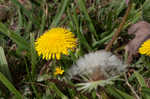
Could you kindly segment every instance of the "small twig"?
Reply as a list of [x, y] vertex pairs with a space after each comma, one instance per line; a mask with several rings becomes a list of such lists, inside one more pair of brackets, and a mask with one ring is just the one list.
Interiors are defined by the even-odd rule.
[[125, 80], [127, 85], [130, 89], [134, 95], [136, 99], [140, 99], [140, 98], [135, 91], [133, 87], [129, 84], [126, 74], [124, 73]]
[[119, 27], [113, 36], [112, 39], [108, 44], [105, 49], [106, 51], [110, 51], [111, 48], [115, 40], [116, 40], [120, 33], [125, 23], [127, 18], [132, 6], [132, 2], [129, 2], [129, 4], [125, 14], [122, 20], [120, 25], [119, 26]]

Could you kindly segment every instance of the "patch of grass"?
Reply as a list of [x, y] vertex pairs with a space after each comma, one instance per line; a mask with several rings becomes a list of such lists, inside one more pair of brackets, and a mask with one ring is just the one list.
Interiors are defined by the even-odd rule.
[[[79, 79], [71, 80], [67, 78], [67, 71], [76, 61], [80, 57], [87, 53], [104, 49], [116, 31], [124, 15], [128, 5], [125, 4], [125, 0], [58, 0], [33, 0], [29, 1], [25, 0], [0, 0], [0, 13], [3, 12], [1, 9], [1, 5], [6, 6], [7, 10], [6, 19], [0, 19], [0, 47], [0, 68], [0, 82], [9, 90], [0, 89], [0, 98], [6, 98], [22, 99], [23, 96], [26, 99], [46, 99], [50, 98], [55, 99], [71, 99], [75, 98], [84, 99], [99, 99], [101, 96], [104, 99], [113, 99], [111, 98], [120, 99], [133, 99], [135, 96], [130, 88], [125, 84], [126, 80], [120, 73], [119, 79], [122, 80], [113, 81], [113, 84], [102, 88], [97, 85], [99, 87], [92, 86], [89, 93], [87, 92], [82, 93], [75, 85], [83, 80]], [[68, 29], [74, 33], [78, 40], [78, 46], [74, 52], [70, 52], [68, 56], [62, 56], [60, 61], [54, 60], [45, 60], [41, 59], [41, 56], [38, 56], [35, 49], [34, 41], [47, 30], [54, 27], [64, 27]], [[132, 86], [137, 95], [142, 99], [149, 99], [149, 95], [150, 91], [149, 86], [149, 77], [150, 72], [149, 67], [150, 63], [149, 61], [149, 57], [142, 56], [135, 60], [130, 66], [132, 71], [127, 71], [129, 75], [127, 79]], [[123, 40], [125, 39], [130, 40], [130, 38], [122, 38], [129, 34], [127, 34], [127, 30], [130, 25], [135, 23], [141, 20], [147, 20], [149, 11], [145, 2], [148, 2], [148, 0], [138, 0], [137, 2], [133, 1], [133, 6], [131, 10], [119, 37], [119, 39]], [[112, 52], [119, 54], [117, 49], [120, 49], [123, 53], [119, 55], [124, 58], [125, 54], [123, 48], [126, 42], [119, 43], [119, 40], [117, 40], [112, 48]], [[65, 71], [64, 75], [59, 75], [55, 76], [54, 74], [56, 66], [61, 66]], [[96, 87], [98, 90], [91, 90]], [[143, 15], [144, 12], [147, 15]], [[6, 73], [2, 72], [5, 71]]]

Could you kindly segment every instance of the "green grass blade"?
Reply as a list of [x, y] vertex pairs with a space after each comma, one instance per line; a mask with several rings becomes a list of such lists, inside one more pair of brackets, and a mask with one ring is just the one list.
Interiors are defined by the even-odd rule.
[[116, 89], [115, 90], [125, 99], [134, 99], [134, 97], [129, 95], [126, 93], [120, 90]]
[[18, 27], [16, 33], [20, 33], [20, 31], [23, 26], [23, 17], [21, 13], [21, 11], [22, 10], [18, 9]]
[[2, 72], [11, 82], [12, 80], [11, 74], [9, 70], [8, 65], [4, 52], [3, 48], [0, 46], [0, 72]]
[[40, 27], [39, 35], [41, 35], [43, 33], [46, 22], [46, 16], [47, 15], [43, 14], [41, 22], [41, 29]]
[[68, 97], [63, 94], [57, 87], [54, 83], [50, 82], [49, 85], [50, 89], [56, 92], [58, 96], [62, 97], [60, 98], [63, 99], [68, 99]]
[[33, 17], [32, 11], [30, 11], [24, 8], [24, 6], [17, 1], [19, 0], [11, 0], [13, 4], [14, 3], [18, 8], [22, 9], [24, 14], [32, 21], [33, 21], [34, 25], [39, 26], [40, 25], [39, 21], [35, 20], [37, 19]]
[[57, 14], [55, 16], [54, 20], [52, 22], [50, 27], [53, 28], [51, 27], [56, 27], [58, 24], [61, 18], [61, 17], [63, 14], [70, 0], [63, 0], [63, 1], [62, 5], [59, 9], [60, 12]]
[[26, 26], [25, 29], [26, 29], [25, 32], [28, 33], [29, 33], [32, 28], [32, 21], [29, 21]]
[[106, 42], [107, 40], [111, 39], [114, 33], [114, 32], [109, 35], [98, 41], [95, 41], [92, 45], [94, 48], [98, 46], [100, 46]]
[[32, 88], [35, 95], [36, 95], [36, 99], [41, 99], [37, 91], [37, 89], [34, 84], [32, 84]]
[[5, 86], [6, 87], [8, 88], [10, 92], [11, 92], [15, 95], [17, 99], [23, 99], [23, 97], [20, 93], [18, 90], [17, 92], [17, 90], [7, 78], [0, 72], [0, 80]]
[[116, 11], [116, 16], [118, 17], [121, 12], [125, 7], [125, 1], [126, 0], [122, 1], [119, 7]]
[[36, 72], [36, 67], [37, 59], [37, 55], [35, 49], [34, 43], [35, 39], [34, 38], [34, 34], [32, 32], [30, 35], [30, 45], [31, 51], [30, 49], [31, 55], [31, 71], [32, 69], [31, 74], [33, 78], [35, 78]]
[[150, 88], [142, 87], [142, 88], [141, 92], [145, 93], [149, 95], [150, 95]]
[[30, 34], [29, 34], [32, 29], [32, 21], [29, 21], [29, 22], [25, 24], [25, 32], [24, 37], [25, 39], [29, 39]]
[[150, 88], [142, 87], [141, 93], [142, 92], [143, 99], [150, 99]]
[[149, 11], [150, 9], [150, 0], [145, 0], [145, 1], [143, 5], [142, 14], [144, 20], [150, 22], [150, 15]]
[[[140, 73], [135, 71], [134, 74], [138, 81], [141, 87], [146, 87], [144, 89], [147, 93], [148, 91], [146, 88], [147, 86], [143, 77]], [[142, 94], [144, 98], [142, 99], [149, 99], [150, 96], [147, 96], [149, 95], [143, 92], [142, 93]], [[143, 91], [143, 88], [142, 89]]]
[[138, 81], [141, 87], [147, 87], [147, 86], [144, 79], [142, 75], [135, 71], [134, 74]]
[[78, 0], [78, 4], [80, 8], [80, 9], [85, 15], [86, 20], [88, 21], [89, 25], [88, 24], [90, 32], [93, 33], [94, 36], [97, 40], [98, 38], [98, 34], [97, 36], [96, 30], [89, 15], [88, 14], [87, 7], [86, 9], [84, 0]]
[[16, 43], [19, 47], [25, 50], [29, 50], [30, 47], [27, 41], [25, 41], [23, 37], [22, 37], [18, 34], [15, 33], [7, 28], [4, 24], [0, 22], [0, 32], [2, 32], [3, 33]]
[[129, 95], [126, 93], [118, 89], [110, 87], [108, 87], [107, 90], [108, 94], [109, 92], [110, 94], [118, 99], [134, 99], [134, 97]]
[[107, 88], [106, 89], [107, 93], [111, 95], [112, 96], [113, 96], [118, 99], [124, 99], [119, 95], [121, 94], [118, 94], [114, 88], [109, 87]]
[[85, 45], [89, 51], [92, 51], [92, 48], [91, 48], [83, 34], [84, 33], [81, 33], [79, 25], [79, 21], [77, 17], [77, 15], [75, 11], [75, 9], [72, 11], [74, 11], [72, 16], [72, 20], [73, 20], [76, 27], [77, 35], [80, 40], [80, 43], [84, 43], [82, 44]]

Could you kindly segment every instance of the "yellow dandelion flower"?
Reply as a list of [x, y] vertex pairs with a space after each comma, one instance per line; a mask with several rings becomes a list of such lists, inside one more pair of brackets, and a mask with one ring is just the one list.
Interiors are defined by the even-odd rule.
[[77, 45], [77, 39], [76, 39], [74, 34], [68, 30], [63, 28], [52, 28], [52, 29], [47, 31], [42, 35], [35, 41], [35, 48], [39, 56], [42, 55], [43, 59], [47, 59], [47, 60], [52, 58], [55, 59], [55, 57], [58, 61], [60, 58], [61, 54], [67, 55], [70, 53], [67, 51], [75, 49]]
[[141, 47], [139, 49], [139, 53], [142, 54], [144, 54], [150, 56], [150, 39], [146, 41], [141, 45]]
[[62, 67], [56, 67], [56, 72], [55, 70], [54, 75], [60, 75], [58, 74], [62, 75], [64, 72], [65, 71], [60, 68]]

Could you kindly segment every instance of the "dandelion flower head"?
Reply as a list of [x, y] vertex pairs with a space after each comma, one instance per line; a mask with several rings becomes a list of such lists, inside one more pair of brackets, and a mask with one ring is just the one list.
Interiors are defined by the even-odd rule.
[[63, 28], [52, 28], [52, 29], [47, 31], [42, 35], [35, 41], [35, 48], [39, 56], [42, 55], [43, 59], [47, 59], [48, 60], [57, 58], [55, 59], [59, 60], [61, 55], [62, 54], [67, 55], [70, 53], [67, 51], [75, 49], [77, 45], [77, 39], [76, 39], [74, 34], [68, 30]]
[[144, 54], [150, 56], [150, 39], [148, 40], [147, 40], [143, 43], [139, 49], [139, 53], [142, 54]]
[[56, 72], [55, 70], [54, 75], [60, 75], [58, 74], [62, 75], [64, 72], [65, 71], [60, 68], [62, 67], [56, 67]]

